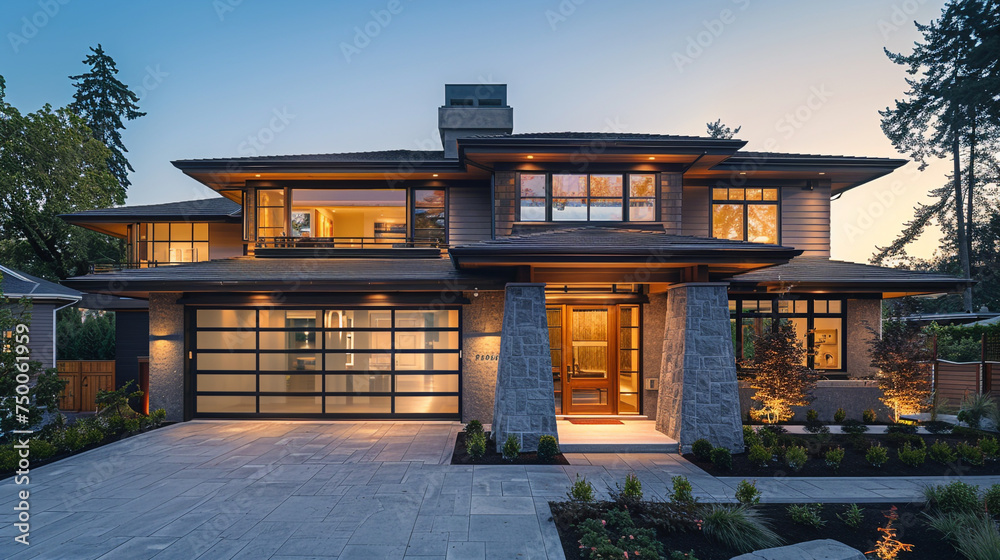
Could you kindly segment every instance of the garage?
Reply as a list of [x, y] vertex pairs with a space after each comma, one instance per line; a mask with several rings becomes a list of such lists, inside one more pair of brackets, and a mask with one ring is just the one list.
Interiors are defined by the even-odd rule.
[[201, 307], [189, 310], [190, 387], [188, 393], [195, 417], [354, 418], [427, 418], [458, 419], [460, 412], [460, 313], [458, 308], [415, 309], [411, 308], [333, 308], [311, 307], [221, 308]]

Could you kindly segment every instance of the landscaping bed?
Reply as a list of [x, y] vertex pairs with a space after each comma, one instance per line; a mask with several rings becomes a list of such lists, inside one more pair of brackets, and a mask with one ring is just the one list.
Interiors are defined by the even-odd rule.
[[569, 463], [561, 453], [556, 453], [552, 461], [541, 461], [536, 452], [527, 452], [519, 453], [517, 457], [510, 461], [496, 451], [495, 444], [488, 440], [483, 457], [475, 459], [468, 454], [466, 443], [467, 432], [459, 432], [452, 457], [451, 464], [466, 465], [522, 465], [553, 464], [568, 465]]

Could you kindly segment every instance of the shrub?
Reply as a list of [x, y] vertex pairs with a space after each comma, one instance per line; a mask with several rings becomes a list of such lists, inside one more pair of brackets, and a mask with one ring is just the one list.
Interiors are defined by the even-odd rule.
[[973, 560], [995, 560], [1000, 549], [1000, 533], [992, 519], [978, 513], [947, 513], [938, 512], [927, 515], [929, 525], [944, 535], [953, 545], [962, 557]]
[[925, 422], [922, 425], [926, 430], [932, 434], [942, 434], [951, 432], [953, 427], [949, 422], [939, 421], [936, 420]]
[[866, 424], [871, 424], [875, 423], [877, 418], [876, 413], [874, 409], [865, 409], [862, 414], [862, 421]]
[[697, 439], [691, 446], [692, 453], [701, 461], [710, 461], [713, 447], [707, 439]]
[[730, 506], [726, 505], [713, 505], [705, 514], [703, 522], [703, 531], [706, 536], [740, 553], [746, 553], [765, 548], [772, 548], [783, 544], [782, 538], [770, 528], [769, 524], [754, 510], [744, 505]]
[[818, 529], [827, 523], [821, 518], [822, 504], [794, 504], [787, 507], [787, 511], [792, 521], [798, 524], [809, 526]]
[[154, 410], [150, 415], [152, 425], [157, 426], [161, 425], [166, 419], [166, 412], [164, 408], [160, 408]]
[[912, 467], [917, 467], [923, 464], [926, 458], [926, 451], [921, 448], [913, 448], [910, 443], [906, 443], [898, 452], [898, 456], [901, 462]]
[[985, 457], [981, 449], [976, 446], [972, 446], [965, 442], [958, 442], [956, 445], [956, 451], [959, 457], [964, 461], [974, 466], [979, 466], [983, 465]]
[[944, 464], [952, 463], [957, 460], [957, 455], [947, 442], [936, 440], [928, 449], [928, 454], [931, 459], [937, 462]]
[[683, 553], [679, 551], [673, 550], [670, 554], [669, 560], [699, 560], [695, 555], [694, 549], [687, 553]]
[[591, 503], [594, 499], [594, 486], [584, 478], [579, 477], [581, 476], [577, 472], [576, 479], [567, 495], [570, 500], [573, 501], [585, 503]]
[[47, 441], [40, 439], [33, 439], [29, 441], [29, 451], [32, 460], [39, 459], [45, 459], [54, 456], [58, 451], [55, 445]]
[[798, 471], [802, 469], [808, 460], [808, 455], [805, 448], [800, 446], [794, 446], [787, 449], [785, 453], [785, 464], [794, 471]]
[[870, 447], [866, 453], [865, 457], [867, 462], [873, 467], [878, 468], [882, 467], [888, 461], [888, 453], [885, 447], [884, 447], [879, 444]]
[[772, 460], [772, 453], [762, 445], [758, 444], [749, 447], [748, 458], [752, 465], [763, 468]]
[[518, 439], [514, 434], [509, 434], [502, 447], [502, 454], [504, 458], [510, 461], [516, 460], [519, 455], [521, 447]]
[[135, 381], [131, 380], [124, 384], [121, 388], [114, 390], [98, 390], [95, 399], [98, 416], [103, 416], [132, 418], [140, 415], [129, 406], [129, 400], [140, 398], [145, 394], [140, 390], [130, 391]]
[[904, 543], [897, 539], [897, 530], [893, 527], [893, 523], [898, 520], [898, 515], [896, 507], [892, 506], [888, 512], [882, 513], [887, 519], [886, 526], [878, 528], [879, 532], [883, 537], [875, 543], [873, 553], [881, 560], [895, 560], [898, 556], [899, 552], [909, 552], [913, 550], [913, 545]]
[[743, 433], [744, 445], [748, 449], [754, 445], [762, 443], [761, 439], [757, 432], [753, 428], [749, 426], [743, 426]]
[[814, 409], [809, 409], [806, 414], [806, 422], [819, 422], [819, 416], [818, 412]]
[[721, 470], [732, 470], [732, 457], [731, 453], [727, 448], [717, 447], [711, 450], [711, 460], [714, 467]]
[[978, 487], [959, 481], [955, 481], [948, 484], [928, 487], [924, 491], [925, 499], [930, 506], [944, 513], [979, 513], [981, 509], [978, 494]]
[[830, 431], [828, 427], [822, 422], [819, 419], [818, 413], [814, 410], [810, 409], [807, 413], [807, 417], [804, 428], [807, 432], [814, 434], [828, 434]]
[[833, 419], [835, 423], [839, 424], [843, 423], [847, 416], [846, 411], [842, 408], [838, 408], [834, 414]]
[[641, 558], [660, 558], [663, 554], [662, 544], [657, 540], [655, 530], [636, 527], [627, 511], [611, 510], [604, 515], [603, 519], [589, 518], [576, 526], [580, 533], [580, 548], [584, 558], [595, 559], [636, 557]]
[[17, 470], [19, 458], [17, 451], [13, 448], [13, 444], [7, 444], [0, 447], [0, 472], [8, 472]]
[[1000, 484], [995, 484], [986, 490], [983, 497], [984, 506], [987, 513], [995, 519], [1000, 518]]
[[760, 429], [757, 433], [760, 439], [761, 443], [764, 447], [775, 447], [778, 443], [778, 436], [775, 432], [764, 427]]
[[917, 426], [912, 424], [894, 423], [887, 426], [887, 433], [892, 434], [917, 434]]
[[465, 434], [469, 435], [477, 433], [484, 433], [483, 424], [477, 419], [471, 419], [467, 424], [465, 428]]
[[558, 443], [555, 437], [551, 435], [544, 435], [540, 437], [537, 450], [537, 456], [540, 461], [545, 462], [552, 462], [559, 453], [559, 448]]
[[859, 507], [857, 504], [852, 504], [841, 514], [836, 514], [837, 518], [841, 520], [846, 525], [852, 528], [856, 529], [860, 527], [864, 520], [864, 509]]
[[672, 503], [683, 505], [693, 505], [696, 501], [692, 493], [693, 487], [686, 477], [680, 475], [671, 477], [672, 486], [672, 490], [669, 494], [669, 498]]
[[481, 433], [468, 434], [466, 438], [466, 452], [472, 460], [479, 460], [485, 455], [486, 449], [486, 441], [485, 434]]
[[995, 460], [1000, 458], [1000, 444], [994, 436], [988, 436], [979, 439], [978, 445], [988, 460]]
[[839, 469], [841, 463], [844, 457], [845, 453], [844, 449], [840, 447], [832, 448], [826, 451], [825, 456], [825, 461], [826, 465], [835, 471]]
[[643, 497], [642, 486], [640, 481], [634, 473], [628, 473], [626, 477], [624, 486], [620, 494], [621, 498], [625, 501], [635, 503], [641, 501]]
[[969, 427], [974, 428], [979, 428], [981, 419], [995, 414], [997, 410], [997, 406], [989, 393], [977, 393], [968, 395], [963, 401], [960, 408], [958, 420], [966, 422]]
[[760, 502], [761, 494], [760, 490], [756, 486], [755, 481], [750, 481], [742, 480], [737, 486], [735, 497], [739, 503], [748, 506], [756, 505]]
[[841, 428], [844, 433], [853, 436], [860, 436], [869, 431], [868, 426], [861, 422], [855, 419], [851, 419], [843, 422]]

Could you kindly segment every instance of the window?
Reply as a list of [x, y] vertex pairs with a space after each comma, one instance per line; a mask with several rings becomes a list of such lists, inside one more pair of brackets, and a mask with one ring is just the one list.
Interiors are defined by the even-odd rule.
[[771, 244], [778, 244], [778, 210], [779, 192], [777, 188], [712, 188], [712, 235], [717, 238]]
[[136, 253], [139, 265], [209, 261], [209, 228], [207, 223], [172, 222], [170, 223], [146, 223], [137, 225]]
[[444, 190], [430, 190], [416, 189], [414, 193], [413, 216], [413, 240], [417, 243], [427, 243], [442, 244], [446, 242], [446, 198]]
[[840, 299], [801, 299], [797, 300], [777, 299], [736, 298], [729, 301], [734, 349], [738, 362], [753, 357], [753, 339], [781, 323], [791, 323], [794, 327], [799, 341], [807, 351], [805, 365], [818, 370], [844, 371], [843, 358], [845, 350], [845, 302]]
[[401, 189], [291, 189], [291, 236], [299, 238], [332, 238], [341, 242], [361, 244], [366, 241], [378, 243], [396, 243], [406, 239], [406, 191]]
[[285, 197], [284, 190], [257, 190], [257, 231], [258, 238], [283, 237], [287, 235], [285, 227]]
[[656, 174], [555, 174], [521, 173], [519, 177], [519, 220], [532, 222], [553, 221], [656, 221]]

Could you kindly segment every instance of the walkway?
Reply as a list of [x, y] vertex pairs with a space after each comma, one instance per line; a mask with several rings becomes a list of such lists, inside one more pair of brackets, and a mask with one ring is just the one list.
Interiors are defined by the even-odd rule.
[[[0, 557], [12, 559], [177, 559], [190, 560], [339, 558], [344, 559], [563, 559], [554, 525], [550, 522], [547, 501], [563, 497], [577, 473], [587, 477], [601, 493], [631, 472], [637, 472], [647, 498], [665, 498], [673, 475], [687, 474], [701, 498], [730, 499], [738, 479], [713, 478], [673, 454], [569, 454], [570, 466], [448, 466], [458, 423], [196, 421], [167, 427], [32, 470], [30, 487], [15, 486], [10, 478], [0, 484]], [[758, 480], [768, 501], [899, 501], [920, 498], [920, 482], [883, 479], [785, 479]], [[17, 490], [31, 491], [31, 547], [13, 544], [14, 528], [10, 521]], [[1000, 477], [981, 478], [974, 483], [1000, 482]]]

